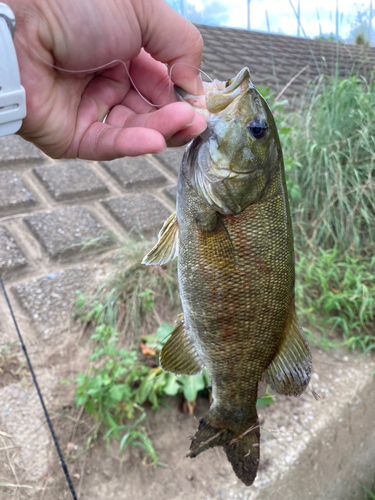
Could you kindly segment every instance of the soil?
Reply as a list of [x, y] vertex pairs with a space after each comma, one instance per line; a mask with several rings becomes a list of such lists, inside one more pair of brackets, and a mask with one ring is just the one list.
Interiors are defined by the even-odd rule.
[[[88, 356], [87, 333], [82, 333], [78, 324], [73, 327], [61, 333], [59, 343], [52, 341], [47, 348], [40, 349], [35, 344], [32, 354], [38, 378], [50, 412], [55, 430], [65, 457], [77, 496], [81, 500], [204, 500], [255, 499], [264, 488], [281, 479], [311, 445], [311, 452], [308, 456], [307, 468], [311, 473], [310, 484], [322, 473], [320, 464], [324, 464], [325, 449], [316, 448], [311, 443], [322, 431], [332, 412], [340, 416], [351, 405], [355, 409], [362, 405], [357, 400], [358, 379], [375, 367], [374, 361], [367, 357], [359, 363], [345, 351], [328, 353], [313, 348], [314, 364], [313, 388], [322, 396], [317, 402], [310, 390], [298, 399], [277, 396], [275, 403], [260, 408], [262, 430], [260, 467], [257, 480], [251, 488], [246, 488], [235, 476], [222, 449], [212, 449], [193, 459], [185, 458], [190, 442], [188, 437], [196, 432], [196, 417], [201, 418], [208, 406], [208, 400], [200, 397], [194, 410], [194, 416], [181, 412], [181, 397], [167, 398], [166, 405], [156, 412], [147, 408], [148, 424], [153, 445], [163, 466], [156, 467], [144, 463], [144, 454], [140, 448], [129, 448], [123, 457], [119, 456], [117, 441], [108, 448], [101, 434], [86, 453], [87, 440], [95, 424], [91, 418], [74, 406], [74, 384], [61, 384], [61, 380], [74, 379], [84, 366]], [[64, 476], [29, 375], [25, 374], [17, 380], [4, 371], [0, 375], [0, 396], [5, 408], [0, 415], [0, 483], [12, 485], [0, 488], [1, 498], [13, 498], [19, 500], [63, 500], [71, 498]], [[362, 499], [359, 493], [346, 498]], [[279, 497], [261, 494], [262, 499]], [[332, 495], [327, 499], [345, 498]], [[357, 423], [353, 419], [350, 424], [355, 427]], [[315, 494], [312, 498], [326, 498]], [[336, 471], [333, 463], [332, 474]], [[307, 494], [299, 498], [309, 498]], [[362, 491], [359, 485], [356, 491]]]

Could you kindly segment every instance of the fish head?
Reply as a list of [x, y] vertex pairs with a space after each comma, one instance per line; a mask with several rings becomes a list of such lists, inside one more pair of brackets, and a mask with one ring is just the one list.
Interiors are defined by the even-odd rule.
[[243, 68], [234, 79], [223, 82], [217, 80], [204, 84], [205, 92], [203, 96], [195, 96], [178, 89], [176, 91], [180, 99], [192, 105], [196, 111], [201, 113], [207, 120], [207, 129], [189, 144], [186, 155], [188, 178], [199, 196], [221, 214], [239, 214], [251, 204], [262, 199], [268, 192], [273, 177], [280, 172], [282, 164], [282, 152], [274, 118], [267, 104], [251, 82], [249, 68]]

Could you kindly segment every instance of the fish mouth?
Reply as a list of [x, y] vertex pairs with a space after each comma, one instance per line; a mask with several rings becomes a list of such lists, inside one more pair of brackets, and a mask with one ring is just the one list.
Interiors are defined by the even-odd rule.
[[198, 96], [188, 93], [179, 87], [174, 86], [175, 92], [178, 99], [180, 101], [189, 103], [196, 111], [201, 113], [208, 121], [214, 117], [212, 115], [217, 114], [226, 109], [237, 97], [241, 95], [250, 87], [254, 87], [250, 79], [250, 70], [246, 67], [239, 72], [235, 78], [223, 82], [215, 79], [211, 82], [203, 82], [204, 91], [203, 95]]
[[249, 69], [246, 67], [240, 71], [234, 79], [229, 80], [226, 82], [226, 86], [221, 92], [225, 94], [225, 93], [229, 93], [237, 89], [245, 80], [249, 82], [250, 80], [250, 73]]

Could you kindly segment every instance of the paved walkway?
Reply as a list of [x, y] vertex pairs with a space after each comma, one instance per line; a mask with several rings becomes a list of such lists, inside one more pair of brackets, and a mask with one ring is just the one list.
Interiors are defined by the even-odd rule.
[[[52, 160], [31, 144], [16, 136], [0, 138], [0, 271], [8, 288], [39, 334], [47, 338], [57, 331], [63, 322], [69, 317], [71, 305], [77, 289], [83, 290], [88, 287], [92, 277], [98, 254], [114, 252], [118, 243], [140, 231], [145, 235], [151, 237], [155, 236], [165, 220], [174, 209], [177, 175], [183, 151], [179, 149], [169, 150], [161, 155], [119, 159], [107, 162], [95, 162], [76, 160]], [[0, 298], [0, 331], [4, 331], [1, 321], [8, 314]], [[10, 341], [12, 336], [5, 333], [5, 341]]]

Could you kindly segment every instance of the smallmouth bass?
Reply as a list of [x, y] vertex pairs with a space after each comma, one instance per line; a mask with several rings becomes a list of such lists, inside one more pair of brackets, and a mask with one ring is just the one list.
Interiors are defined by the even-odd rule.
[[223, 446], [236, 475], [247, 485], [251, 485], [256, 477], [259, 461], [260, 430], [256, 407], [258, 384], [264, 376], [274, 391], [289, 396], [299, 396], [309, 384], [311, 369], [311, 353], [295, 312], [295, 281], [293, 237], [281, 146], [273, 116], [266, 102], [251, 83], [249, 70], [245, 67], [233, 80], [205, 84], [204, 96], [194, 96], [178, 91], [182, 99], [204, 114], [208, 123], [207, 129], [187, 146], [179, 171], [176, 213], [169, 217], [159, 234], [159, 241], [143, 260], [145, 264], [164, 264], [178, 255], [178, 277], [183, 310], [183, 317], [162, 350], [160, 359], [163, 369], [178, 374], [194, 375], [206, 366], [212, 382], [213, 403], [200, 421], [198, 430], [192, 440], [189, 455], [193, 457], [214, 446]]

